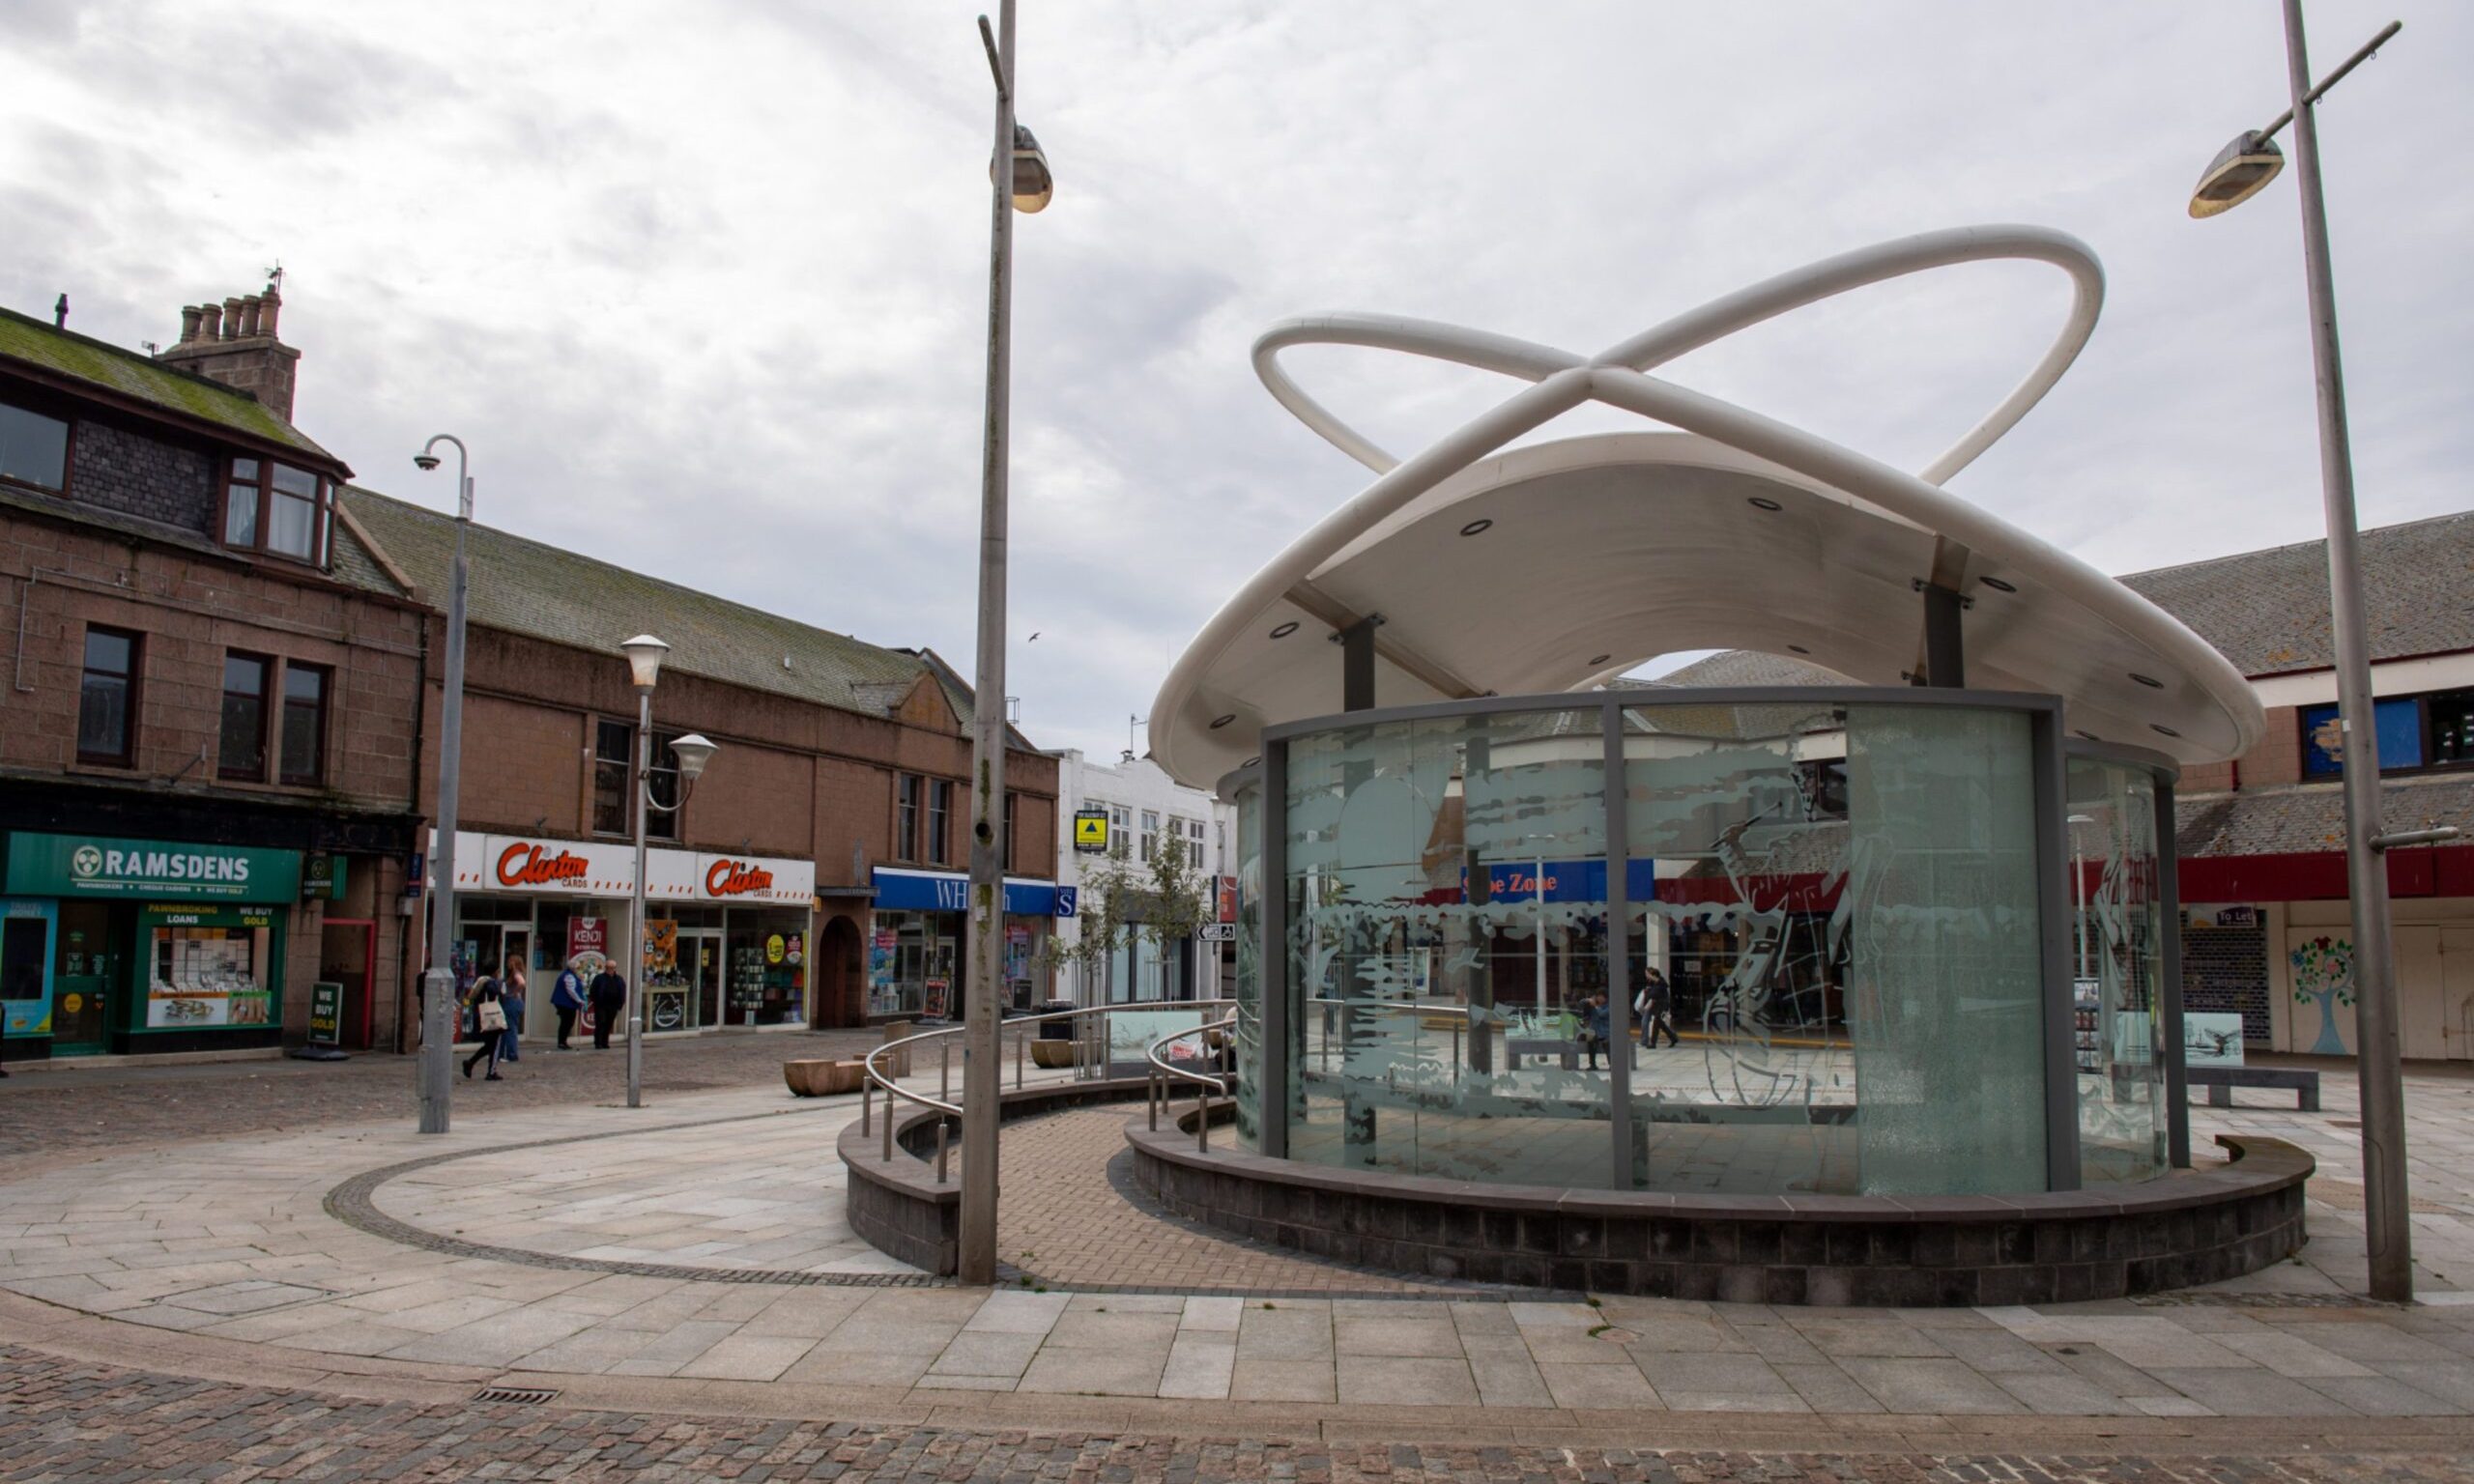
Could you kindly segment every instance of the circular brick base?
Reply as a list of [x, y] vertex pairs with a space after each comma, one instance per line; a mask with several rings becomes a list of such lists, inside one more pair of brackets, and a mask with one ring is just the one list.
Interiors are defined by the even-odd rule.
[[1389, 1176], [1269, 1159], [1234, 1151], [1196, 1151], [1191, 1126], [1151, 1130], [1137, 1118], [1127, 1127], [1137, 1184], [1168, 1210], [1217, 1229], [1321, 1257], [1407, 1274], [1534, 1287], [1761, 1303], [1906, 1306], [2026, 1304], [2115, 1298], [2210, 1283], [2254, 1271], [2290, 1256], [2303, 1242], [2303, 1188], [2315, 1162], [2297, 1147], [2272, 1138], [2219, 1136], [2229, 1160], [2134, 1185], [2008, 1197], [1697, 1196], [1535, 1187]]

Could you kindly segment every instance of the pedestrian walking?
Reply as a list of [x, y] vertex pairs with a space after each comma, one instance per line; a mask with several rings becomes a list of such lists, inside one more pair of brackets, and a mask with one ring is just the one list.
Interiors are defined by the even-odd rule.
[[1599, 1059], [1603, 1054], [1611, 1064], [1611, 1043], [1610, 1009], [1608, 997], [1602, 990], [1592, 994], [1585, 1002], [1581, 1015], [1581, 1043], [1588, 1060], [1586, 1070], [1600, 1070]]
[[1635, 1001], [1635, 1018], [1643, 1028], [1645, 1044], [1653, 1050], [1656, 1047], [1658, 1035], [1662, 1029], [1671, 1046], [1681, 1042], [1672, 1019], [1673, 998], [1671, 986], [1655, 965], [1644, 964], [1644, 985]]
[[585, 982], [572, 959], [562, 969], [554, 985], [552, 1006], [557, 1017], [557, 1049], [571, 1051], [570, 1039], [578, 1013], [586, 1004]]
[[508, 1034], [508, 1023], [499, 980], [485, 976], [475, 985], [471, 1004], [474, 1032], [479, 1047], [462, 1063], [465, 1078], [471, 1079], [475, 1065], [486, 1057], [489, 1069], [485, 1080], [503, 1080], [498, 1069], [503, 1042]]
[[511, 955], [504, 959], [500, 980], [503, 1008], [507, 1018], [507, 1028], [503, 1038], [503, 1060], [512, 1064], [520, 1061], [520, 1039], [524, 1029], [528, 984], [521, 955]]
[[611, 1031], [621, 1013], [627, 998], [627, 983], [615, 969], [615, 964], [607, 962], [592, 980], [589, 991], [593, 1013], [593, 1042], [595, 1049], [609, 1049]]

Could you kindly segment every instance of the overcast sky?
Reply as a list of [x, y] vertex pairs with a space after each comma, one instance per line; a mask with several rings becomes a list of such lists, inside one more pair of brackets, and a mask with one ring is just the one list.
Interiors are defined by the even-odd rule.
[[[2290, 173], [2255, 203], [2206, 224], [2185, 218], [2187, 190], [2219, 146], [2283, 106], [2286, 69], [2274, 5], [2248, 3], [1389, 4], [1028, 0], [1021, 24], [1021, 104], [1060, 176], [1052, 209], [1018, 221], [1012, 683], [1034, 740], [1113, 754], [1187, 638], [1243, 577], [1366, 476], [1275, 407], [1248, 366], [1251, 340], [1277, 318], [1343, 307], [1450, 320], [1589, 352], [1712, 296], [1822, 255], [1935, 227], [2015, 219], [2077, 233], [2105, 260], [2110, 299], [2093, 342], [2057, 392], [1952, 488], [2108, 570], [2130, 571], [2316, 536], [2321, 515], [2298, 222]], [[466, 437], [486, 522], [891, 645], [929, 645], [970, 670], [985, 315], [990, 83], [968, 4], [808, 0], [353, 0], [353, 4], [11, 0], [0, 3], [0, 303], [40, 314], [66, 289], [75, 329], [127, 345], [176, 339], [180, 304], [255, 291], [281, 260], [287, 340], [304, 351], [296, 420], [376, 488], [446, 508], [451, 476], [416, 474], [408, 455], [435, 430]], [[2466, 508], [2474, 444], [2474, 175], [2455, 165], [2467, 134], [2474, 10], [2459, 0], [2316, 0], [2314, 66], [2324, 72], [2392, 16], [2406, 30], [2320, 109], [2363, 520], [2373, 526]], [[1663, 373], [1913, 469], [1971, 423], [2040, 354], [2067, 301], [2061, 275], [2033, 266], [1981, 266], [1864, 292], [1700, 352]], [[1316, 393], [1397, 451], [1444, 430], [1511, 387], [1363, 353], [1298, 353]], [[1553, 431], [1625, 424], [1597, 411]]]

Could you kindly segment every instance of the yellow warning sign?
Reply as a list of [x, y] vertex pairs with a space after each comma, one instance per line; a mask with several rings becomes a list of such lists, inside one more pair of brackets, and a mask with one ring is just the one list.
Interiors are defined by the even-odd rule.
[[1076, 813], [1074, 842], [1077, 851], [1086, 853], [1105, 853], [1108, 847], [1108, 817], [1104, 811], [1080, 811]]

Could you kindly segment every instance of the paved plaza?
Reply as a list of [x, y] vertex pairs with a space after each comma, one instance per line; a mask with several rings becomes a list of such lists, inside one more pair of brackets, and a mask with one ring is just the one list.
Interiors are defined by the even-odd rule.
[[[2230, 1129], [2290, 1139], [2318, 1156], [2303, 1260], [2191, 1296], [2027, 1309], [1826, 1310], [1529, 1293], [1407, 1282], [1223, 1238], [1158, 1213], [1123, 1181], [1123, 1128], [1142, 1104], [1068, 1110], [1008, 1128], [1002, 1288], [968, 1291], [901, 1267], [854, 1238], [844, 1218], [836, 1135], [859, 1115], [856, 1099], [790, 1099], [775, 1066], [820, 1038], [741, 1036], [664, 1046], [664, 1091], [631, 1113], [595, 1082], [561, 1099], [549, 1070], [523, 1100], [460, 1091], [452, 1134], [413, 1133], [408, 1066], [379, 1058], [349, 1075], [395, 1082], [394, 1117], [322, 1116], [339, 1093], [311, 1069], [102, 1078], [50, 1070], [11, 1081], [0, 1123], [23, 1135], [0, 1163], [0, 1478], [48, 1478], [25, 1437], [91, 1438], [113, 1408], [198, 1409], [240, 1429], [324, 1409], [334, 1457], [426, 1457], [444, 1474], [503, 1457], [485, 1439], [520, 1441], [528, 1478], [633, 1459], [697, 1476], [698, 1458], [769, 1459], [782, 1477], [958, 1469], [1008, 1472], [1193, 1469], [1197, 1476], [1686, 1477], [1690, 1449], [1726, 1450], [1706, 1474], [1790, 1477], [1844, 1471], [1825, 1454], [1899, 1455], [1917, 1478], [1983, 1453], [2272, 1458], [2256, 1476], [2344, 1477], [2329, 1450], [2371, 1449], [2410, 1475], [2474, 1450], [2474, 1080], [2436, 1070], [2409, 1079], [2423, 1304], [2402, 1309], [2365, 1302], [2350, 1070], [2332, 1067], [2321, 1114], [2267, 1106], [2195, 1112], [2198, 1140]], [[532, 1409], [471, 1405], [489, 1386], [552, 1393]], [[1343, 1444], [1432, 1443], [1403, 1463]], [[1665, 1450], [1539, 1462], [1544, 1448]], [[88, 1099], [124, 1140], [82, 1133]], [[82, 1131], [49, 1144], [32, 1108]]]

